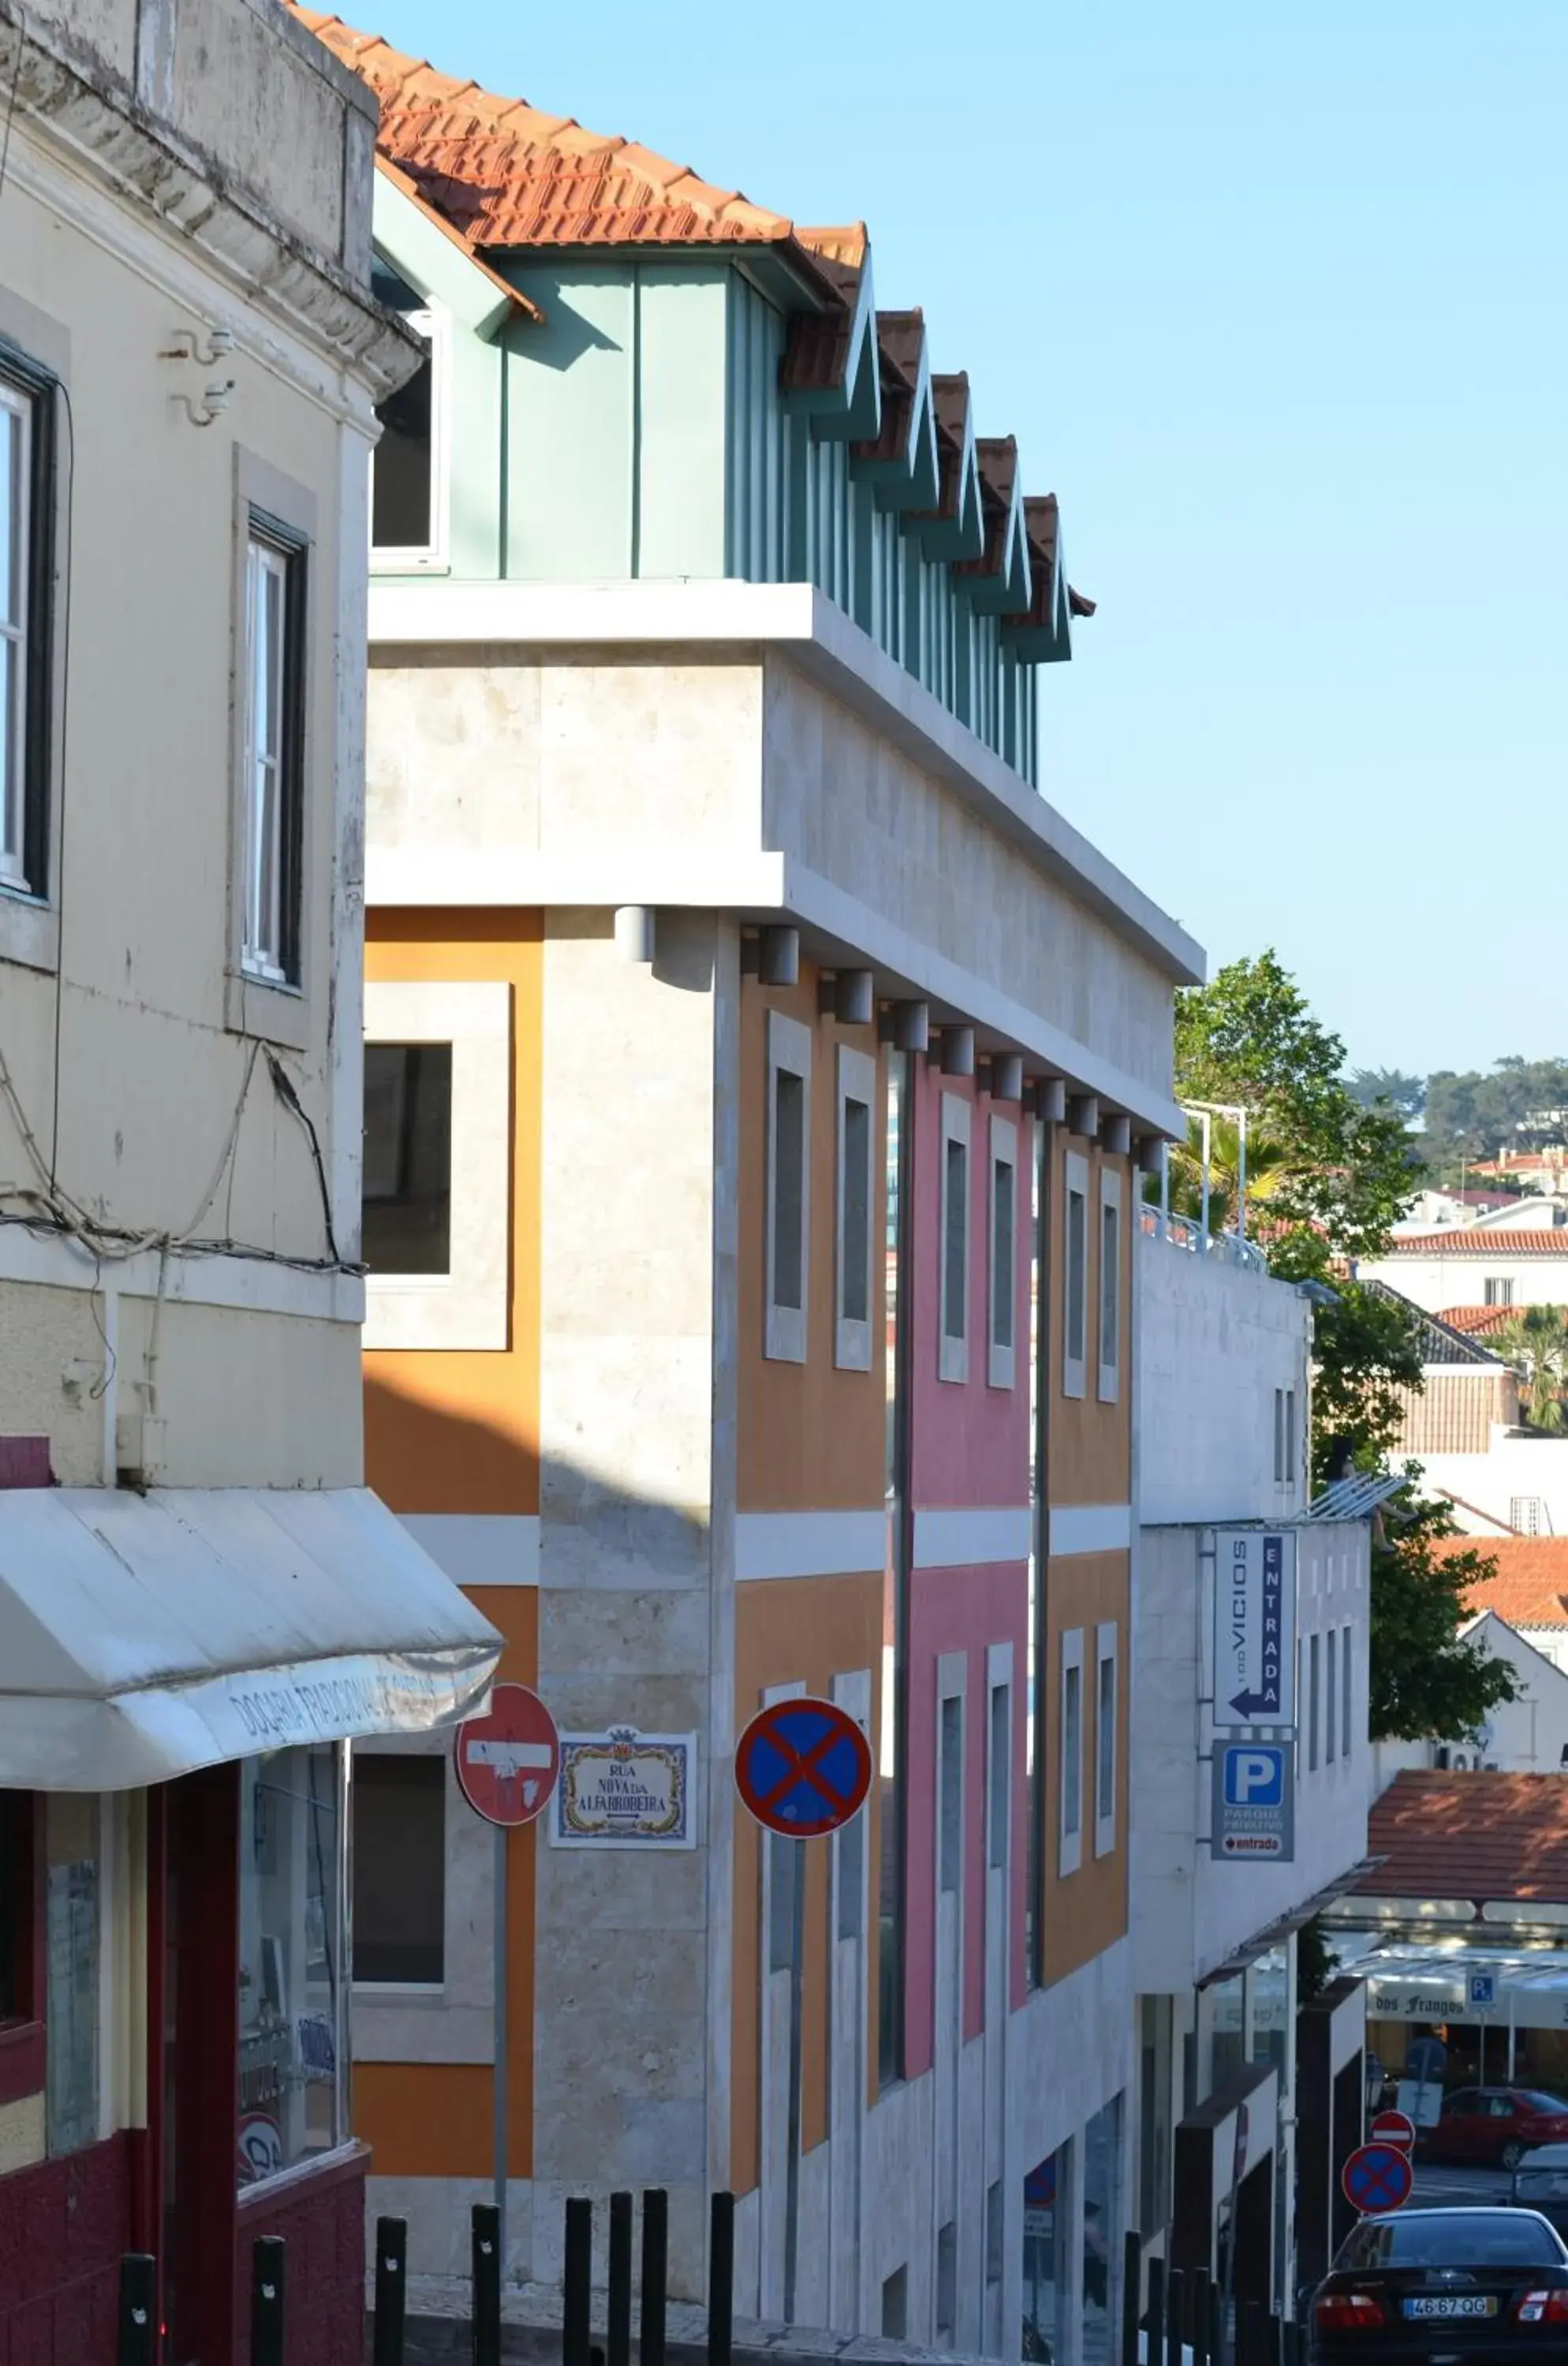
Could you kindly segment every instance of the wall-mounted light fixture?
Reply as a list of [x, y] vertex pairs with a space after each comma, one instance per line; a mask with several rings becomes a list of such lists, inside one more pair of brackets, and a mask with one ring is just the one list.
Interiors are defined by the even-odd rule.
[[[187, 328], [173, 332], [171, 344], [160, 352], [159, 359], [210, 370], [220, 365], [234, 351], [234, 332], [218, 325], [204, 332]], [[173, 398], [195, 427], [207, 428], [228, 410], [237, 385], [233, 377], [211, 379], [198, 397], [183, 391]]]

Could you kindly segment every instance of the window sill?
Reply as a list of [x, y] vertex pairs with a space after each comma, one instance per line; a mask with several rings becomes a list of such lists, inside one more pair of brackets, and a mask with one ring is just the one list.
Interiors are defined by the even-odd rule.
[[265, 2211], [288, 2204], [315, 2192], [349, 2181], [363, 2180], [368, 2172], [371, 2158], [370, 2148], [355, 2138], [329, 2151], [312, 2157], [256, 2183], [237, 2189], [237, 2207], [242, 2217], [253, 2211]]
[[46, 2082], [46, 2048], [44, 2025], [39, 2022], [32, 2021], [0, 2024], [0, 2105], [8, 2104], [42, 2091]]
[[35, 898], [20, 889], [0, 880], [0, 959], [43, 972], [54, 973], [59, 967], [60, 920], [58, 911], [42, 899]]
[[300, 988], [270, 984], [241, 970], [231, 970], [225, 983], [225, 1025], [230, 1031], [301, 1052], [310, 1049], [311, 1015], [309, 1001]]
[[436, 553], [379, 551], [372, 549], [369, 560], [369, 572], [372, 577], [404, 577], [413, 575], [427, 577], [451, 577], [451, 563], [446, 556]]

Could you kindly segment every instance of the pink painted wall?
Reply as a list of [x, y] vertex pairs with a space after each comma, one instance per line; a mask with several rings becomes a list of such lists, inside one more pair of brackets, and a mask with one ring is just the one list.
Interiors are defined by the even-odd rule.
[[[1029, 1343], [1032, 1123], [1015, 1104], [994, 1103], [970, 1081], [944, 1077], [934, 1066], [919, 1070], [915, 1099], [912, 1502], [919, 1507], [1021, 1505], [1029, 1501]], [[941, 1306], [941, 1098], [945, 1091], [972, 1105], [969, 1180], [968, 1380], [961, 1384], [938, 1379]], [[1017, 1128], [1015, 1234], [1014, 1386], [1007, 1391], [987, 1384], [989, 1319], [990, 1189], [989, 1120], [993, 1110]]]
[[963, 2036], [976, 2036], [983, 2026], [989, 1695], [986, 1653], [990, 1643], [1012, 1643], [1010, 1993], [1014, 2009], [1025, 1999], [1026, 1836], [1028, 1809], [1024, 1716], [1027, 1667], [1027, 1571], [1022, 1565], [994, 1564], [976, 1569], [915, 1572], [911, 1583], [909, 1629], [909, 1794], [908, 1807], [908, 1954], [906, 1966], [906, 2070], [913, 2078], [931, 2067], [934, 2047], [938, 1718], [937, 1662], [944, 1653], [965, 1651], [964, 1849], [963, 1853], [964, 1955]]

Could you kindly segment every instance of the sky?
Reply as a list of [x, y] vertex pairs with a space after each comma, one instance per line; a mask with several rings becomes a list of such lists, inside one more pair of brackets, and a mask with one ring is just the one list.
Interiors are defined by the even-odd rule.
[[935, 367], [968, 369], [980, 433], [1017, 434], [1027, 490], [1058, 492], [1071, 580], [1099, 603], [1067, 666], [1042, 670], [1043, 791], [1222, 962], [1273, 946], [1357, 1064], [1426, 1071], [1568, 1051], [1551, 990], [1568, 857], [1568, 6], [1563, 0], [994, 0], [983, 10], [803, 0], [748, 17], [679, 0], [526, 8], [506, 0], [350, 0], [350, 17], [448, 71], [643, 143], [801, 222], [868, 221], [879, 305], [923, 307]]

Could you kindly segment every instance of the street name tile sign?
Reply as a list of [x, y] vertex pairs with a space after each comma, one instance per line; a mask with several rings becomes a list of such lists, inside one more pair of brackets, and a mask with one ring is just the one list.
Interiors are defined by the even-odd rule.
[[1262, 1862], [1280, 1864], [1294, 1862], [1295, 1745], [1293, 1741], [1231, 1741], [1217, 1738], [1213, 1746], [1211, 1823], [1211, 1856], [1213, 1861], [1230, 1863]]
[[1362, 2146], [1347, 2158], [1342, 2174], [1342, 2190], [1351, 2205], [1367, 2215], [1401, 2209], [1410, 2197], [1414, 2181], [1414, 2168], [1405, 2154], [1392, 2145], [1374, 2143]]
[[1213, 1613], [1213, 1717], [1215, 1727], [1293, 1724], [1294, 1713], [1297, 1538], [1290, 1530], [1224, 1529], [1216, 1530]]
[[773, 1702], [750, 1720], [737, 1743], [734, 1763], [736, 1787], [744, 1805], [763, 1828], [787, 1837], [812, 1839], [838, 1831], [862, 1810], [870, 1790], [874, 1769], [870, 1744], [857, 1721], [840, 1705], [808, 1696]]
[[545, 1811], [558, 1778], [561, 1761], [560, 1740], [551, 1712], [528, 1686], [506, 1681], [492, 1686], [489, 1708], [483, 1715], [464, 1720], [457, 1729], [454, 1755], [458, 1786], [472, 1809], [491, 1824], [511, 1829], [532, 1823]]

